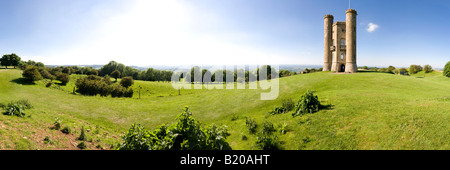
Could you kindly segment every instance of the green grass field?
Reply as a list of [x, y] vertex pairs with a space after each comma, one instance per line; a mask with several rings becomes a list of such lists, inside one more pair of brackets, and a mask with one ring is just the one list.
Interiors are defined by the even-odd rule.
[[[254, 118], [260, 127], [264, 121], [272, 122], [277, 128], [283, 124], [287, 124], [288, 132], [285, 134], [277, 133], [283, 148], [288, 150], [307, 149], [419, 149], [450, 149], [450, 79], [437, 72], [421, 73], [411, 76], [403, 76], [372, 72], [363, 72], [356, 74], [317, 73], [293, 76], [280, 79], [280, 94], [277, 100], [269, 101], [259, 101], [262, 90], [193, 90], [181, 89], [181, 96], [168, 82], [154, 82], [134, 81], [134, 98], [118, 98], [76, 95], [72, 94], [75, 80], [81, 76], [71, 74], [71, 81], [65, 86], [54, 85], [49, 88], [45, 87], [47, 80], [42, 80], [33, 84], [23, 83], [20, 70], [10, 69], [0, 69], [0, 103], [7, 103], [14, 100], [27, 99], [33, 104], [34, 108], [25, 112], [32, 117], [23, 118], [0, 115], [0, 149], [76, 149], [77, 139], [82, 126], [88, 129], [87, 134], [89, 139], [87, 143], [90, 149], [109, 149], [111, 145], [121, 142], [121, 137], [132, 123], [138, 122], [153, 130], [159, 125], [175, 123], [175, 116], [182, 112], [182, 108], [188, 105], [195, 118], [205, 124], [227, 125], [230, 135], [227, 140], [233, 149], [257, 149], [255, 145], [256, 137], [248, 132], [245, 123], [246, 117]], [[315, 90], [322, 104], [331, 104], [333, 108], [293, 118], [290, 113], [271, 116], [267, 114], [275, 105], [281, 105], [281, 99], [291, 98], [296, 101], [309, 89]], [[56, 117], [62, 120], [63, 126], [70, 126], [73, 132], [70, 136], [51, 129]], [[44, 143], [43, 139], [48, 135], [53, 144]], [[140, 100], [138, 93], [139, 86], [142, 87]], [[243, 140], [241, 136], [246, 136], [248, 140]]]

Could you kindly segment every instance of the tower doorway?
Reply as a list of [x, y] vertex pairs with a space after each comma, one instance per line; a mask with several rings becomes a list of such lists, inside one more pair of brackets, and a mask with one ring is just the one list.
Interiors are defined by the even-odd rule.
[[343, 63], [340, 68], [340, 71], [338, 72], [345, 72], [345, 65]]

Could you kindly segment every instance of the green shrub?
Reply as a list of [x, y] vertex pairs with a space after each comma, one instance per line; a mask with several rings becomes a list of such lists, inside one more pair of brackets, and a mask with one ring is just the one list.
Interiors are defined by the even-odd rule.
[[280, 133], [282, 134], [286, 134], [286, 133], [288, 130], [287, 123], [282, 123], [284, 124], [280, 124]]
[[57, 80], [61, 81], [62, 84], [65, 85], [70, 81], [70, 77], [69, 74], [65, 73], [61, 73], [63, 74], [59, 74], [57, 77]]
[[286, 108], [288, 110], [286, 111], [291, 111], [295, 106], [295, 102], [290, 98], [286, 99], [283, 99], [282, 102], [282, 107]]
[[448, 62], [447, 62], [445, 66], [443, 71], [443, 75], [447, 77], [450, 77], [450, 61]]
[[246, 126], [249, 131], [249, 133], [254, 134], [256, 131], [257, 126], [256, 121], [251, 118], [247, 117], [246, 122]]
[[121, 86], [125, 87], [126, 88], [127, 88], [133, 85], [134, 83], [133, 77], [129, 76], [125, 77], [123, 77], [120, 82]]
[[267, 121], [263, 123], [263, 126], [261, 132], [262, 134], [266, 134], [270, 135], [274, 132], [276, 132], [276, 130], [274, 126], [271, 122], [267, 122]]
[[14, 101], [7, 104], [8, 105], [0, 104], [1, 107], [6, 111], [2, 113], [5, 115], [22, 117], [25, 117], [25, 110], [33, 108], [33, 107], [29, 101], [27, 100], [17, 100], [19, 101]]
[[54, 80], [56, 77], [50, 73], [47, 69], [42, 69], [41, 71], [40, 69], [40, 74], [41, 74], [43, 78], [47, 79]]
[[129, 89], [124, 88], [121, 86], [117, 84], [113, 84], [110, 82], [110, 78], [106, 77], [102, 79], [101, 77], [93, 75], [89, 75], [89, 76], [77, 80], [76, 84], [75, 84], [78, 90], [76, 91], [84, 95], [94, 96], [98, 94], [105, 97], [109, 95], [113, 97], [132, 97], [133, 95], [133, 91], [131, 88]]
[[117, 79], [120, 78], [121, 74], [119, 70], [113, 70], [115, 71], [111, 72], [111, 76], [116, 79], [115, 80], [117, 83]]
[[281, 142], [279, 141], [278, 136], [274, 135], [264, 134], [262, 133], [257, 136], [256, 145], [259, 148], [263, 150], [279, 150]]
[[66, 126], [60, 131], [66, 134], [70, 134], [71, 132], [71, 128], [68, 126]]
[[46, 85], [47, 88], [52, 86], [53, 84], [53, 82], [48, 82]]
[[425, 73], [429, 73], [433, 71], [431, 65], [425, 65], [423, 69], [425, 72]]
[[321, 106], [320, 101], [319, 101], [317, 96], [315, 94], [314, 96], [314, 91], [307, 90], [309, 91], [307, 92], [302, 96], [301, 97], [296, 106], [296, 110], [295, 111], [292, 115], [295, 117], [295, 116], [299, 116], [308, 113], [313, 113], [318, 112]]
[[122, 138], [124, 142], [120, 144], [118, 149], [121, 150], [152, 150], [152, 144], [153, 144], [157, 141], [156, 135], [146, 130], [145, 130], [144, 126], [143, 126], [139, 124], [132, 124], [129, 130], [128, 131]]
[[411, 74], [415, 74], [423, 70], [423, 68], [419, 65], [411, 65], [409, 69], [409, 73]]
[[168, 127], [163, 125], [153, 131], [148, 131], [142, 126], [138, 124], [133, 124], [126, 134], [122, 138], [123, 142], [118, 145], [118, 150], [226, 150], [231, 148], [226, 140], [228, 133], [226, 127], [219, 127], [215, 125], [206, 128], [201, 125], [202, 124], [192, 117], [192, 114], [186, 106], [184, 111], [180, 114], [177, 117], [178, 122]]
[[213, 124], [213, 125], [206, 129], [206, 137], [207, 135], [206, 142], [207, 144], [205, 148], [201, 148], [203, 149], [210, 150], [230, 150], [231, 148], [226, 140], [226, 137], [229, 136], [226, 126], [222, 127], [217, 127], [217, 126]]
[[27, 100], [26, 99], [22, 99], [15, 102], [15, 103], [19, 105], [24, 109], [32, 109], [33, 107], [31, 103]]
[[46, 136], [43, 141], [44, 141], [45, 144], [53, 144], [53, 143], [50, 138], [49, 136]]
[[273, 110], [269, 112], [269, 114], [274, 115], [278, 114], [282, 114], [288, 112], [288, 109], [282, 106], [275, 106]]
[[82, 141], [76, 146], [80, 149], [86, 149], [87, 147], [86, 143], [83, 141]]
[[87, 141], [87, 138], [85, 132], [84, 126], [82, 126], [81, 132], [79, 138], [78, 136], [78, 140], [85, 141]]
[[43, 78], [41, 74], [40, 75], [39, 71], [37, 67], [29, 67], [27, 68], [23, 71], [23, 72], [22, 76], [29, 82], [33, 82], [38, 80], [42, 80]]
[[62, 121], [57, 117], [56, 119], [55, 117], [55, 122], [53, 123], [54, 127], [52, 127], [56, 130], [59, 130], [61, 127]]

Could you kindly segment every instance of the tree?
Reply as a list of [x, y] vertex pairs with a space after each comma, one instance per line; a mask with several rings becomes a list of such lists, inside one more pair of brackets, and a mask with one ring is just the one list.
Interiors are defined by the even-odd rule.
[[52, 81], [56, 78], [56, 77], [50, 73], [49, 72], [47, 69], [42, 69], [41, 71], [40, 69], [40, 74], [44, 77], [42, 78], [49, 79]]
[[429, 73], [433, 71], [431, 65], [425, 65], [423, 69], [424, 69], [425, 73]]
[[18, 66], [19, 66], [21, 59], [19, 56], [14, 53], [13, 52], [10, 56], [10, 64], [12, 67], [13, 65], [15, 69], [17, 65]]
[[191, 68], [190, 73], [191, 82], [195, 82], [196, 80], [201, 82], [202, 80], [202, 74], [203, 76], [201, 68], [198, 66], [193, 66], [195, 67]]
[[119, 70], [113, 70], [115, 71], [111, 72], [111, 76], [116, 79], [115, 80], [117, 83], [117, 78], [119, 78], [121, 74]]
[[11, 65], [10, 55], [3, 55], [3, 57], [1, 59], [0, 65], [5, 66], [6, 68]]
[[443, 72], [444, 76], [449, 77], [450, 77], [450, 61], [448, 62], [447, 62], [444, 68], [444, 71]]
[[27, 81], [32, 82], [43, 79], [42, 75], [39, 72], [38, 68], [33, 66], [31, 67], [29, 67], [24, 70], [22, 76], [23, 74], [23, 76]]
[[73, 69], [70, 67], [65, 67], [62, 71], [62, 73], [65, 73], [70, 75], [71, 73], [72, 75]]
[[394, 73], [394, 72], [396, 68], [393, 66], [389, 66], [387, 69], [388, 72], [393, 73]]
[[99, 72], [99, 75], [102, 76], [107, 75], [105, 74], [111, 75], [113, 71], [117, 70], [122, 73], [124, 72], [125, 68], [124, 64], [119, 63], [115, 61], [110, 61], [110, 62], [102, 67]]
[[127, 88], [133, 85], [134, 83], [134, 81], [132, 77], [130, 76], [126, 76], [128, 77], [123, 77], [121, 81], [120, 80], [120, 84], [124, 87]]
[[93, 75], [97, 76], [98, 75], [98, 71], [94, 69], [90, 69], [90, 70], [86, 72], [86, 75]]
[[423, 70], [423, 68], [419, 65], [411, 65], [409, 69], [409, 73], [411, 74], [415, 74]]

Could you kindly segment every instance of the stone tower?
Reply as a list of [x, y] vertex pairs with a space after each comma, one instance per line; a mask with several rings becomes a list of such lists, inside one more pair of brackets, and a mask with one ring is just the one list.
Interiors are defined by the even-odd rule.
[[330, 71], [350, 73], [357, 73], [356, 56], [356, 18], [357, 12], [353, 9], [348, 9], [346, 12], [346, 22], [340, 22], [340, 21], [333, 23], [334, 16], [330, 15], [325, 15], [324, 20], [324, 62], [323, 71]]

